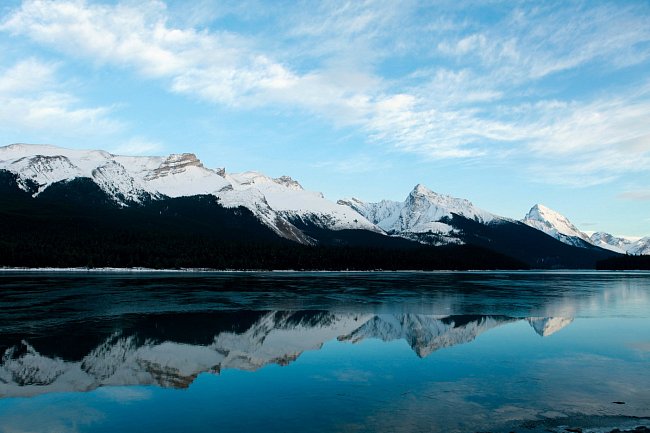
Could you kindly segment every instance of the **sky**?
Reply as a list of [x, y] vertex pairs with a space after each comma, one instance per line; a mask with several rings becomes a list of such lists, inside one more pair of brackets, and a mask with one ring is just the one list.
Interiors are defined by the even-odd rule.
[[521, 219], [534, 203], [542, 203], [564, 214], [581, 229], [633, 236], [650, 236], [650, 3], [646, 1], [362, 1], [289, 1], [227, 0], [165, 1], [1, 0], [0, 5], [0, 145], [15, 143], [47, 143], [70, 148], [103, 149], [119, 154], [152, 155], [193, 152], [209, 167], [224, 167], [231, 172], [256, 170], [275, 177], [288, 174], [308, 189], [322, 192], [331, 200], [352, 196], [368, 201], [403, 200], [418, 182], [437, 192], [470, 199], [477, 206], [507, 217]]

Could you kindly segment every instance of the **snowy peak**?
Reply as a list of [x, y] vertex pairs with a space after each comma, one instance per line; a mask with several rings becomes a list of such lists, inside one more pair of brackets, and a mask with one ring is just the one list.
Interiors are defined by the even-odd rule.
[[584, 247], [586, 243], [591, 245], [591, 239], [586, 234], [582, 232], [564, 216], [556, 211], [541, 204], [536, 204], [530, 210], [525, 217], [522, 222], [547, 234], [567, 244], [575, 246]]
[[470, 201], [436, 193], [422, 184], [417, 184], [409, 194], [404, 202], [385, 200], [375, 203], [367, 203], [356, 198], [339, 200], [339, 204], [347, 206], [359, 213], [388, 233], [419, 240], [422, 234], [433, 234], [436, 239], [428, 239], [426, 243], [440, 244], [461, 243], [460, 234], [450, 223], [454, 215], [458, 215], [485, 224], [504, 219], [475, 207]]
[[414, 208], [426, 209], [426, 215], [435, 217], [436, 222], [444, 217], [451, 217], [451, 214], [456, 214], [483, 223], [487, 223], [495, 219], [495, 215], [475, 207], [469, 200], [457, 198], [446, 195], [439, 194], [433, 191], [421, 184], [417, 184], [410, 194], [406, 201]]

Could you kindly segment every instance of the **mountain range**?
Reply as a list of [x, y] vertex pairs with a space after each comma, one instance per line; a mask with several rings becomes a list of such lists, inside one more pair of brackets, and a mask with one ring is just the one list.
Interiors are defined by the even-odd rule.
[[[12, 259], [0, 265], [20, 264], [27, 252], [18, 248], [20, 234], [43, 243], [39, 237], [52, 237], [56, 231], [70, 233], [73, 218], [75, 230], [92, 243], [110, 242], [108, 233], [89, 235], [99, 231], [101, 227], [125, 237], [162, 235], [168, 239], [171, 247], [179, 232], [184, 231], [202, 241], [218, 232], [218, 240], [273, 243], [287, 248], [300, 246], [377, 248], [403, 251], [428, 246], [443, 248], [447, 257], [464, 255], [490, 261], [493, 266], [511, 267], [501, 258], [509, 257], [530, 268], [593, 268], [596, 262], [620, 254], [650, 254], [650, 237], [633, 241], [598, 232], [590, 236], [580, 231], [563, 216], [539, 204], [534, 206], [521, 222], [476, 208], [470, 201], [437, 193], [422, 185], [416, 185], [403, 202], [385, 200], [372, 204], [355, 198], [330, 201], [320, 193], [305, 190], [297, 181], [288, 176], [273, 178], [258, 172], [231, 173], [222, 168], [209, 169], [195, 155], [187, 153], [158, 157], [122, 156], [99, 150], [76, 150], [47, 145], [13, 144], [0, 148], [0, 192], [6, 199], [0, 213], [5, 229], [1, 234], [6, 245], [12, 245]], [[131, 265], [143, 265], [135, 257], [128, 260]], [[55, 265], [75, 265], [62, 260]], [[45, 234], [38, 226], [49, 227]]]

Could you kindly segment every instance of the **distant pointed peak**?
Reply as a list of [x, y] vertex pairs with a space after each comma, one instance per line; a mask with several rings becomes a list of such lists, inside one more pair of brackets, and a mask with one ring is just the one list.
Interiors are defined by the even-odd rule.
[[535, 210], [545, 212], [552, 212], [557, 213], [557, 212], [545, 205], [540, 203], [536, 203], [536, 204], [532, 206], [531, 210]]
[[532, 227], [542, 231], [551, 236], [561, 241], [570, 245], [579, 246], [583, 247], [585, 245], [581, 241], [591, 244], [592, 240], [589, 236], [578, 229], [567, 217], [556, 211], [542, 204], [536, 204], [530, 210], [523, 219], [524, 223]]
[[433, 193], [433, 191], [423, 184], [419, 183], [413, 188], [412, 192], [415, 193], [426, 194]]
[[419, 183], [414, 188], [411, 192], [409, 196], [424, 196], [430, 201], [443, 204], [447, 205], [452, 203], [464, 206], [472, 207], [473, 203], [467, 199], [454, 197], [449, 195], [438, 193], [432, 190], [423, 184]]
[[562, 214], [555, 210], [548, 207], [548, 206], [538, 203], [531, 207], [525, 218], [528, 219], [548, 219], [548, 217], [559, 218], [566, 220], [566, 218]]

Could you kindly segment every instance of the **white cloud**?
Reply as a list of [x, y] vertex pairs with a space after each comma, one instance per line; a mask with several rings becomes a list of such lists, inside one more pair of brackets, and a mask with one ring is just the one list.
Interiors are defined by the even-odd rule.
[[650, 100], [647, 86], [641, 90], [584, 103], [559, 103], [533, 107], [527, 115], [531, 118], [525, 127], [530, 138], [526, 149], [535, 157], [534, 169], [543, 179], [554, 183], [574, 185], [594, 185], [608, 182], [622, 175], [638, 172], [646, 172], [650, 167], [650, 123], [646, 121], [650, 115]]
[[57, 68], [55, 64], [41, 62], [33, 58], [21, 61], [8, 68], [0, 71], [0, 96], [3, 102], [0, 106], [0, 128], [7, 130], [38, 130], [53, 133], [72, 133], [79, 136], [113, 133], [121, 129], [122, 124], [110, 118], [110, 107], [84, 107], [75, 96], [60, 89], [56, 77]]
[[2, 72], [0, 76], [0, 94], [5, 95], [19, 95], [29, 91], [40, 90], [55, 82], [54, 78], [56, 66], [51, 64], [40, 62], [34, 58], [30, 58], [19, 62]]

